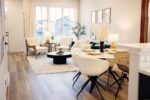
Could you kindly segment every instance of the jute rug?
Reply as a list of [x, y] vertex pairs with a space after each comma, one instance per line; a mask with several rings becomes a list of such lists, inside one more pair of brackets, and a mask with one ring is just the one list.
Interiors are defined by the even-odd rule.
[[48, 74], [59, 73], [70, 72], [77, 71], [78, 69], [77, 67], [73, 65], [72, 60], [73, 59], [69, 58], [67, 60], [67, 64], [60, 64], [62, 65], [53, 64], [53, 59], [51, 58], [49, 58], [45, 55], [41, 55], [37, 57], [37, 60], [35, 56], [28, 56], [27, 58], [32, 68], [35, 73], [36, 74], [40, 75], [44, 74]]

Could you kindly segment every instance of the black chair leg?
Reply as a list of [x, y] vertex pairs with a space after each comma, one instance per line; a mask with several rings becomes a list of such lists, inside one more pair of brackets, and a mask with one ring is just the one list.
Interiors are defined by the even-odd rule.
[[82, 73], [80, 72], [78, 72], [73, 78], [73, 80], [80, 74]]
[[122, 84], [124, 80], [124, 76], [122, 76], [120, 82], [119, 86], [118, 87], [117, 91], [115, 95], [115, 100], [116, 100], [117, 97]]
[[107, 83], [107, 87], [108, 87], [110, 78], [110, 73], [108, 73]]
[[120, 77], [115, 71], [112, 71], [119, 79]]
[[83, 85], [81, 88], [81, 89], [77, 95], [77, 98], [83, 90], [87, 85], [91, 79], [90, 77]]
[[104, 100], [104, 97], [102, 95], [101, 91], [100, 91], [98, 86], [96, 85], [98, 84], [95, 84], [96, 88], [101, 96], [103, 100]]
[[109, 72], [112, 76], [116, 83], [119, 85], [118, 79], [117, 79], [111, 69], [112, 68], [109, 68]]
[[79, 72], [77, 76], [75, 77], [77, 77], [74, 82], [72, 86], [72, 88], [77, 81], [81, 74], [81, 72]]
[[97, 76], [93, 76], [92, 78], [91, 76], [91, 85], [90, 92], [91, 94], [93, 90], [96, 83], [98, 77]]
[[[111, 88], [114, 84], [115, 84], [120, 82], [122, 79], [123, 78], [121, 78], [117, 80], [110, 85]], [[119, 85], [119, 84], [118, 83], [118, 85]]]
[[96, 83], [102, 87], [105, 92], [105, 89], [101, 83], [97, 81]]
[[[110, 85], [111, 88], [114, 84], [119, 83], [118, 85], [118, 87], [120, 83], [118, 82], [121, 82], [123, 76], [124, 78], [124, 75], [122, 71], [121, 77]], [[120, 88], [121, 88], [121, 87], [120, 86]]]

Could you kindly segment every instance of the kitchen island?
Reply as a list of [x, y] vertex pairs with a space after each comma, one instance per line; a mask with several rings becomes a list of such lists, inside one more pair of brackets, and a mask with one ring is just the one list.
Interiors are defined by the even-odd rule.
[[129, 50], [130, 55], [130, 59], [129, 74], [128, 96], [128, 100], [145, 100], [143, 99], [149, 100], [150, 98], [150, 43], [133, 43], [131, 44], [117, 44], [118, 48], [124, 48]]

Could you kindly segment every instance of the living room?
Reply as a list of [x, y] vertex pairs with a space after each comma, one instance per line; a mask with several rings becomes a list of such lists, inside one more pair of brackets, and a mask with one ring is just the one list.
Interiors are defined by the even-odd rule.
[[0, 83], [1, 91], [0, 100], [99, 100], [141, 100], [150, 99], [149, 93], [150, 91], [149, 82], [149, 75], [150, 53], [149, 51], [150, 47], [148, 42], [150, 41], [149, 36], [149, 8], [149, 0], [74, 0], [0, 0], [2, 25], [1, 38], [3, 47], [0, 51], [1, 61], [1, 66], [7, 66], [5, 67], [1, 67], [2, 76]]

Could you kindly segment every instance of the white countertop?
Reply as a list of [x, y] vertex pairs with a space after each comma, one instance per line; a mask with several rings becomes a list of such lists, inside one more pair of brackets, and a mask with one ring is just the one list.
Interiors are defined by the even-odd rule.
[[130, 47], [135, 48], [148, 49], [150, 49], [150, 43], [131, 43], [127, 44], [117, 44], [120, 46]]
[[[142, 53], [144, 57], [145, 55], [145, 61], [149, 61], [150, 51], [150, 43], [131, 43], [129, 44], [118, 44], [119, 47], [124, 47], [128, 49], [133, 52], [137, 51], [141, 54]], [[138, 68], [138, 72], [139, 72], [146, 75], [150, 76], [150, 67], [149, 63], [147, 65], [147, 62], [145, 62], [146, 66], [144, 64], [142, 68], [142, 66]], [[149, 67], [145, 67], [148, 66], [149, 66]], [[146, 53], [148, 54], [145, 54]]]
[[138, 72], [148, 76], [150, 76], [150, 67], [140, 67], [138, 70]]
[[119, 46], [124, 47], [137, 49], [144, 52], [145, 51], [146, 52], [150, 52], [150, 43], [131, 43], [127, 44], [118, 44], [117, 46], [121, 47]]

